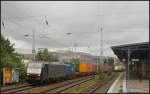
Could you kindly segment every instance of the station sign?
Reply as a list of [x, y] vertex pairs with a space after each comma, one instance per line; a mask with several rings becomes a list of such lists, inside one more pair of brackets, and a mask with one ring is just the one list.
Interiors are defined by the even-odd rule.
[[138, 59], [132, 59], [133, 62], [138, 62], [140, 60]]

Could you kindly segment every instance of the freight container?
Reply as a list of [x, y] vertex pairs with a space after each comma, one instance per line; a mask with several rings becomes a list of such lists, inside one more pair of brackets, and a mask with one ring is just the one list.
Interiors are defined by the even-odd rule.
[[95, 68], [94, 64], [91, 64], [92, 69], [92, 73], [96, 72], [95, 71], [95, 69], [93, 68]]
[[93, 64], [93, 72], [96, 72], [96, 68], [97, 68], [95, 64]]
[[103, 66], [99, 65], [99, 72], [111, 72], [112, 71], [112, 67], [113, 66], [109, 65], [104, 64]]
[[92, 73], [93, 71], [93, 65], [92, 64], [88, 64], [89, 68], [89, 73]]
[[79, 68], [79, 72], [83, 73], [81, 72], [85, 73], [83, 72], [88, 73], [89, 71], [89, 65], [85, 63], [80, 63]]
[[68, 75], [75, 74], [75, 69], [74, 64], [65, 64], [65, 74]]
[[92, 73], [96, 72], [96, 65], [94, 64], [84, 63], [80, 63], [80, 72], [91, 73]]
[[94, 72], [96, 72], [97, 71], [97, 67], [94, 63]]
[[87, 63], [87, 72], [90, 73], [91, 73], [91, 65]]
[[92, 64], [88, 64], [89, 68], [89, 73], [92, 73]]

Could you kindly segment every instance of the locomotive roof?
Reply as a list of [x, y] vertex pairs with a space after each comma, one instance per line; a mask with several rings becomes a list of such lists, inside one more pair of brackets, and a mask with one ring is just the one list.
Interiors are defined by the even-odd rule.
[[62, 64], [59, 62], [54, 62], [42, 61], [32, 61], [29, 63], [38, 63], [49, 64], [60, 65], [64, 65], [66, 64]]

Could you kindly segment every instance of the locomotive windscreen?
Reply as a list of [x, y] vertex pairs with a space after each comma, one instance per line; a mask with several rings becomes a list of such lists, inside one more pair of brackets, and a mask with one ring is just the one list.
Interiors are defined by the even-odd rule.
[[42, 64], [43, 63], [34, 63], [32, 62], [28, 64], [27, 71], [27, 75], [30, 74], [41, 74]]

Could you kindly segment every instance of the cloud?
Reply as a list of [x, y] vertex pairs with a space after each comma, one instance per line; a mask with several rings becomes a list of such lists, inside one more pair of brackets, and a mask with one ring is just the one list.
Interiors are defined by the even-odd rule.
[[[103, 27], [104, 39], [104, 55], [115, 56], [110, 48], [110, 47], [114, 45], [118, 45], [131, 43], [148, 41], [149, 37], [149, 1], [120, 1], [122, 2], [116, 1], [110, 2], [100, 1], [101, 2], [95, 1], [64, 1], [35, 1], [37, 2], [29, 1], [2, 1], [1, 10], [1, 16], [5, 23], [6, 28], [1, 29], [3, 35], [10, 38], [11, 42], [16, 44], [16, 49], [27, 49], [31, 50], [32, 46], [32, 31], [34, 30], [36, 31], [35, 38], [36, 48], [47, 48], [51, 51], [55, 51], [61, 49], [65, 49], [67, 50], [74, 47], [75, 42], [78, 46], [78, 51], [83, 51], [88, 52], [92, 54], [99, 54], [100, 37], [100, 33], [98, 31], [98, 24]], [[49, 26], [46, 25], [45, 21], [48, 21]], [[26, 34], [31, 35], [30, 37], [25, 37]], [[72, 35], [67, 35], [68, 31]], [[90, 48], [87, 49], [88, 45]]]

